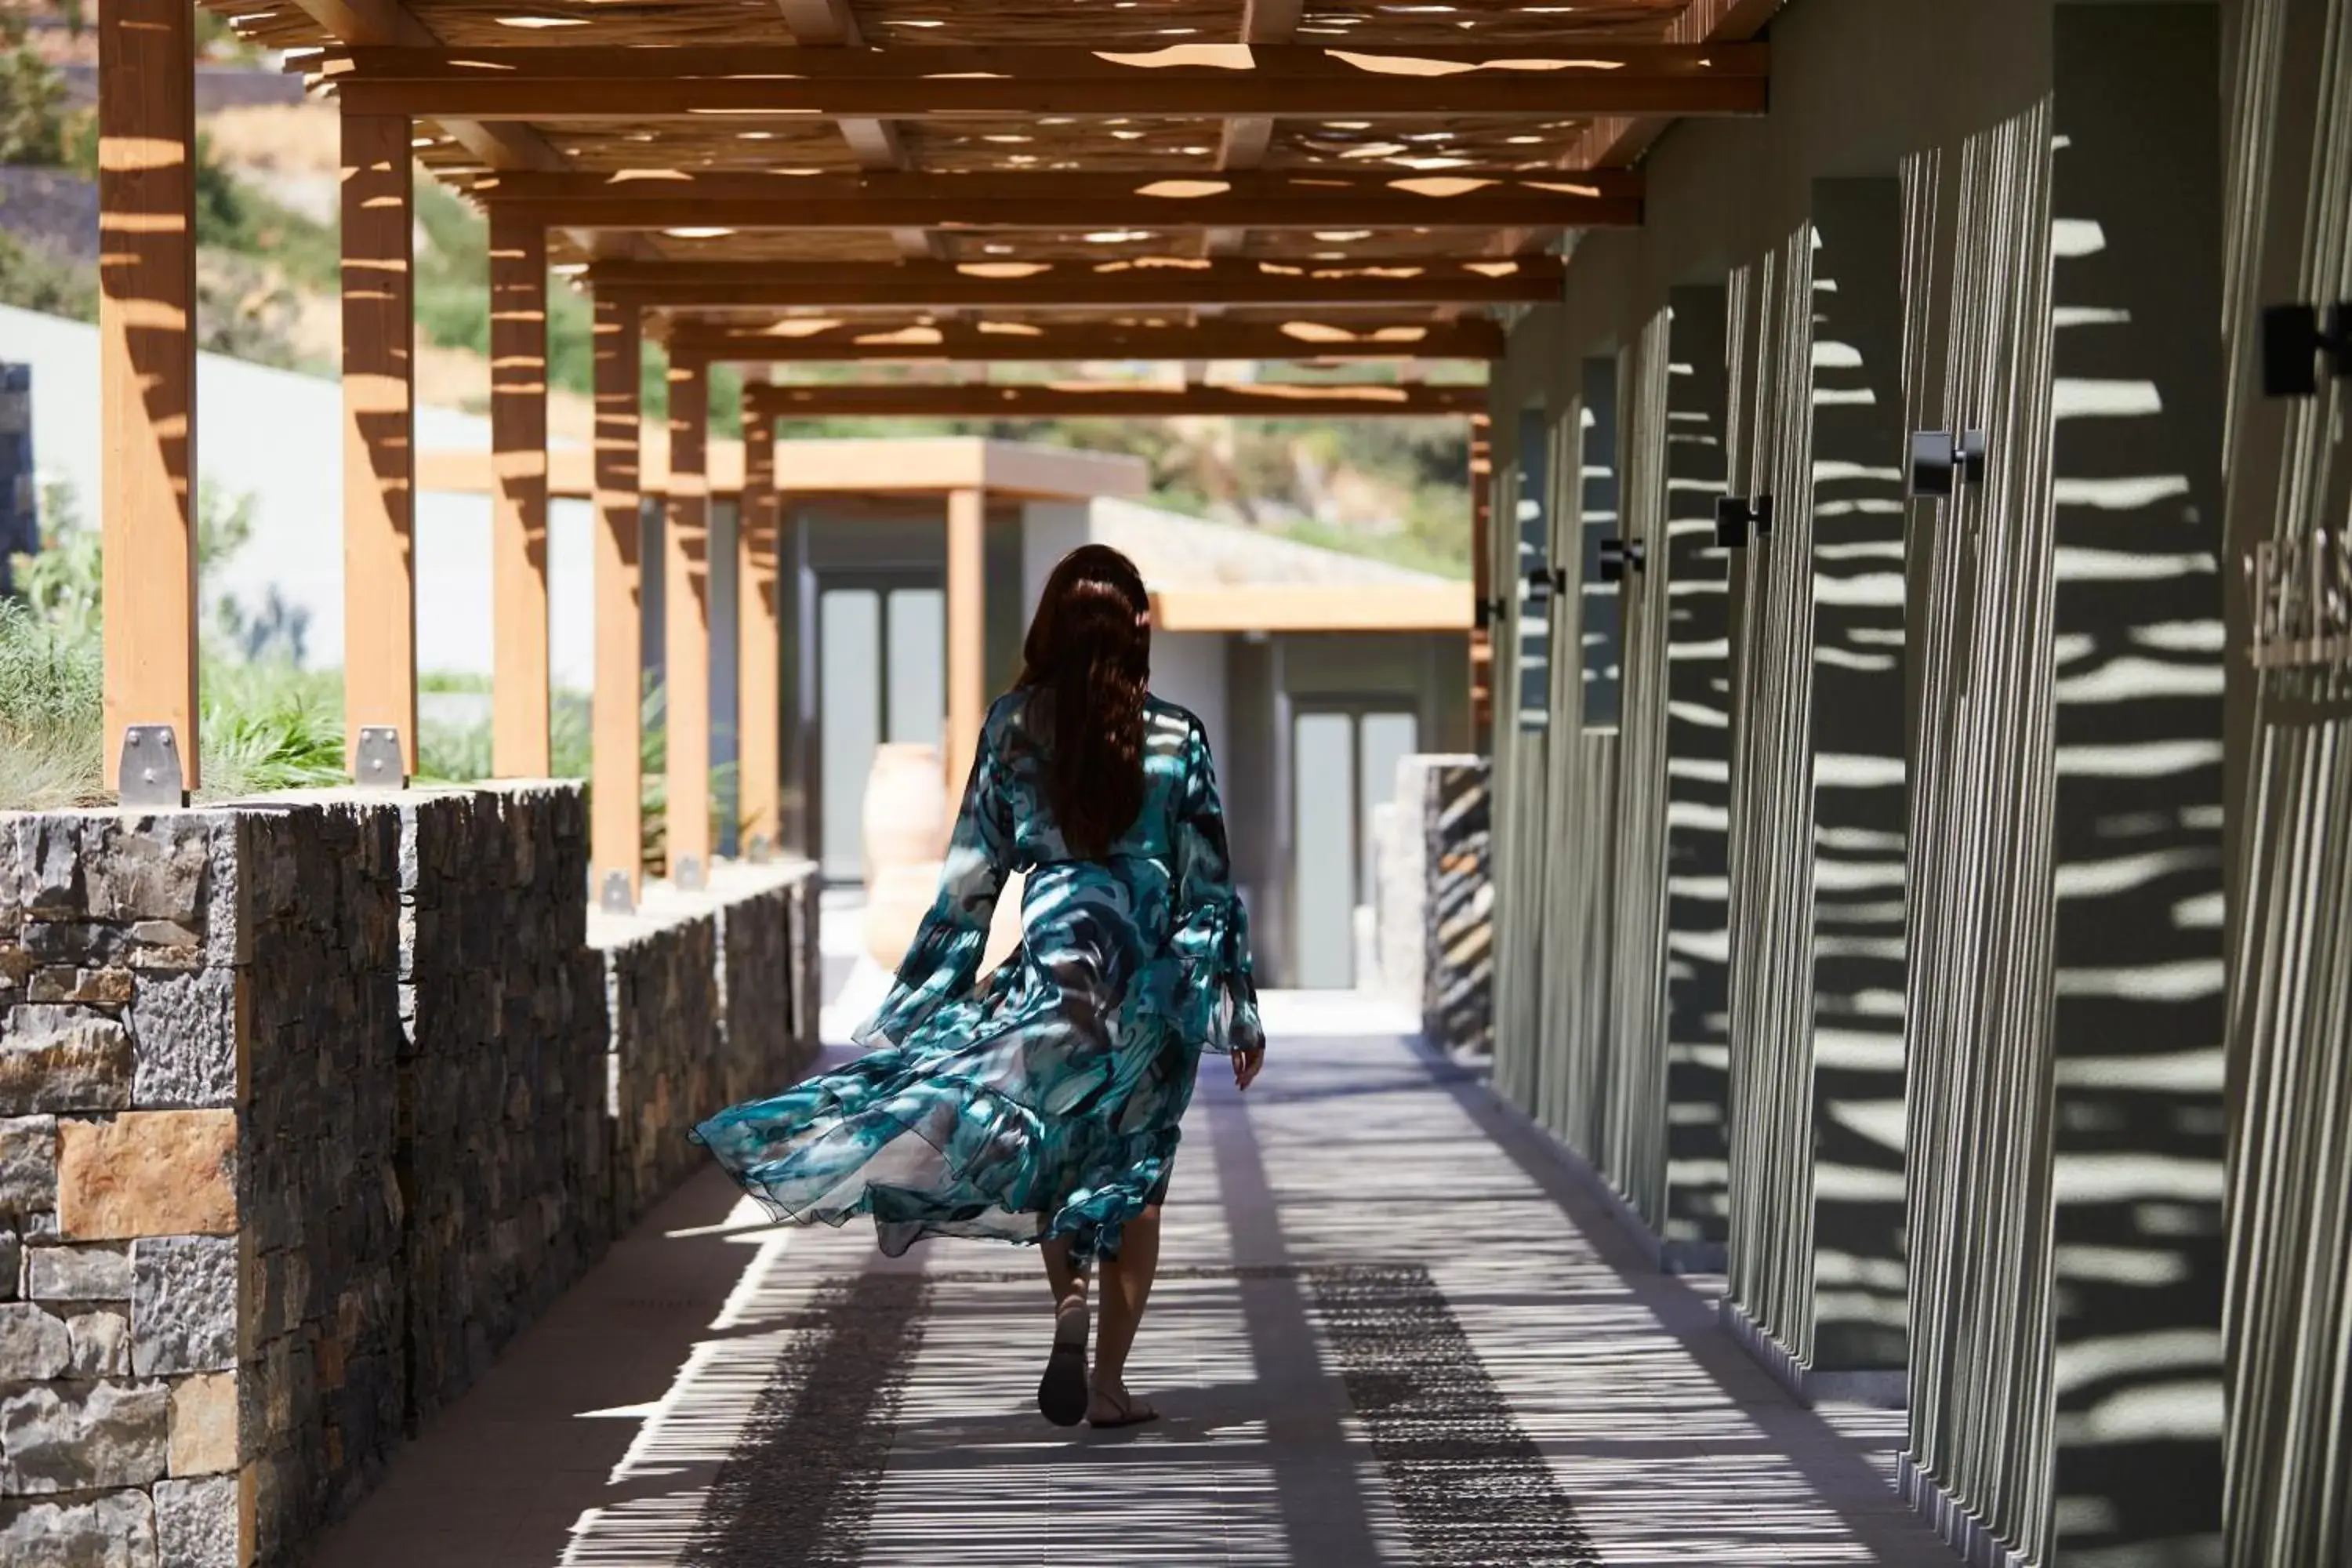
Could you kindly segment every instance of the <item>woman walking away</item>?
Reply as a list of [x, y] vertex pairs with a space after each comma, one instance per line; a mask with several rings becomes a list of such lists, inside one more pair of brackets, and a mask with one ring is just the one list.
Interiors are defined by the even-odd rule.
[[[856, 1037], [867, 1054], [844, 1069], [715, 1116], [694, 1134], [780, 1220], [836, 1224], [870, 1213], [884, 1252], [896, 1256], [924, 1236], [985, 1237], [1040, 1245], [1055, 1318], [1037, 1405], [1056, 1425], [1128, 1426], [1158, 1414], [1126, 1388], [1123, 1370], [1156, 1272], [1161, 1204], [1202, 1050], [1228, 1052], [1236, 1083], [1245, 1089], [1264, 1061], [1244, 913], [1232, 886], [1226, 839], [1204, 731], [1192, 713], [1148, 695], [1150, 603], [1133, 563], [1108, 546], [1086, 545], [1056, 565], [1027, 635], [1021, 679], [989, 712], [946, 861], [942, 888], [878, 1013]], [[982, 982], [977, 975], [1000, 888], [1014, 869], [1026, 871], [1021, 949]], [[1088, 1271], [1101, 1263], [1102, 1289], [1093, 1373], [1087, 1370]]]

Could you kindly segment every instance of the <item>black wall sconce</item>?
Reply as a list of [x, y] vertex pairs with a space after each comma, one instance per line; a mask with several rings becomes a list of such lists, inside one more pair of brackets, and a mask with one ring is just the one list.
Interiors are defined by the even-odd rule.
[[1988, 441], [1984, 431], [1970, 430], [1958, 433], [1933, 431], [1914, 432], [1910, 440], [1909, 492], [1912, 499], [1948, 499], [1953, 495], [1958, 483], [1979, 483], [1983, 476]]
[[1743, 548], [1748, 544], [1751, 533], [1769, 537], [1772, 526], [1774, 503], [1772, 495], [1768, 493], [1753, 498], [1727, 496], [1717, 499], [1715, 516], [1715, 535], [1717, 547], [1727, 549]]
[[2322, 330], [2320, 309], [2311, 304], [2298, 303], [2269, 307], [2263, 313], [2263, 372], [2264, 395], [2273, 397], [2306, 397], [2315, 395], [2319, 385], [2316, 361], [2325, 353], [2334, 378], [2352, 377], [2352, 303], [2337, 302], [2327, 310], [2326, 330]]
[[1637, 571], [1645, 570], [1645, 546], [1641, 542], [1607, 538], [1600, 542], [1598, 573], [1601, 582], [1615, 583], [1622, 581], [1629, 568]]

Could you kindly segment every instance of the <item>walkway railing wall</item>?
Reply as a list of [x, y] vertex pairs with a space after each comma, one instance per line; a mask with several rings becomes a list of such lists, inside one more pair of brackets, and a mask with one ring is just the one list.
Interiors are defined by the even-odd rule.
[[[2228, 1209], [2228, 1548], [2230, 1568], [2273, 1568], [2352, 1556], [2352, 659], [2261, 670], [2238, 653], [2262, 634], [2242, 590], [2229, 597], [2229, 827], [2232, 884], [2227, 1034], [2232, 1119]], [[2344, 444], [2352, 381], [2324, 382], [2317, 398], [2263, 399], [2263, 307], [2352, 300], [2352, 16], [2332, 0], [2240, 0], [2234, 7], [2225, 221], [2230, 556], [2242, 590], [2256, 546], [2352, 551], [2352, 457]], [[2350, 636], [2339, 597], [2336, 631]]]
[[[1801, 1392], [1909, 1399], [1911, 1500], [1979, 1562], [2214, 1560], [2221, 1521], [2221, 857], [2218, 413], [2215, 158], [2214, 8], [1993, 0], [1956, 37], [1942, 6], [1797, 0], [1774, 21], [1775, 110], [1758, 125], [1682, 125], [1649, 154], [1645, 232], [1586, 237], [1571, 255], [1565, 300], [1519, 321], [1495, 392], [1499, 463], [1531, 410], [1578, 464], [1579, 516], [1550, 526], [1555, 685], [1591, 675], [1592, 518], [1651, 552], [1622, 588], [1625, 656], [1613, 733], [1555, 700], [1541, 773], [1497, 746], [1497, 863], [1517, 877], [1497, 930], [1497, 1089], [1543, 1121], [1654, 1233], [1678, 1217], [1643, 1129], [1696, 1118], [1654, 1067], [1672, 1058], [1679, 965], [1677, 790], [1705, 778], [1703, 753], [1676, 752], [1675, 722], [1706, 711], [1675, 689], [1651, 617], [1709, 580], [1655, 534], [1677, 511], [1675, 441], [1699, 405], [1724, 451], [1709, 486], [1771, 515], [1735, 550], [1691, 549], [1728, 579], [1727, 901], [1729, 1324]], [[2240, 1193], [2235, 1353], [2273, 1403], [2232, 1427], [2241, 1475], [2279, 1475], [2258, 1563], [2316, 1561], [2345, 1528], [2341, 1489], [2303, 1456], [2343, 1457], [2341, 1373], [2321, 1364], [2347, 1295], [2290, 1246], [2291, 1224], [2341, 1247], [2343, 1163], [2315, 1131], [2345, 1105], [2341, 935], [2343, 767], [2328, 724], [2272, 687], [2245, 877], [2273, 902], [2243, 926], [2235, 1036], [2252, 1100], [2240, 1100]], [[2240, 437], [2292, 476], [2260, 538], [2344, 512], [2344, 467], [2318, 437], [2326, 399], [2306, 426], [2240, 410]], [[2283, 1], [2246, 14], [2279, 36], [2263, 58], [2296, 115], [2352, 69], [2345, 28]], [[2317, 142], [2239, 174], [2273, 208], [2336, 213], [2304, 192], [2352, 168], [2332, 119]], [[2346, 247], [2295, 234], [2232, 308], [2342, 289]], [[1911, 435], [1983, 432], [1985, 459], [1948, 500], [1909, 499]], [[1623, 378], [1623, 428], [1603, 444], [1594, 433], [1598, 363]], [[1856, 91], [1895, 61], [1935, 62], [1894, 95]], [[1680, 364], [1708, 358], [1728, 379], [1710, 405]], [[1623, 474], [1622, 505], [1593, 504], [1589, 479]], [[1662, 316], [1672, 352], [1662, 399], [1652, 365]], [[1723, 283], [1715, 325], [1685, 300]], [[2325, 1302], [2306, 1343], [2294, 1301]]]
[[[320, 794], [148, 818], [109, 812], [0, 816], [0, 1561], [163, 1561], [189, 1568], [297, 1561], [306, 1536], [370, 1487], [401, 1442], [479, 1377], [499, 1347], [545, 1309], [684, 1165], [666, 1152], [649, 1181], [619, 1179], [640, 1146], [683, 1146], [685, 1127], [725, 1099], [793, 1076], [810, 1050], [799, 995], [813, 944], [813, 885], [801, 867], [726, 869], [703, 908], [588, 945], [586, 820], [575, 786], [515, 785], [483, 790]], [[665, 1000], [616, 1016], [606, 998], [648, 966], [679, 976]]]

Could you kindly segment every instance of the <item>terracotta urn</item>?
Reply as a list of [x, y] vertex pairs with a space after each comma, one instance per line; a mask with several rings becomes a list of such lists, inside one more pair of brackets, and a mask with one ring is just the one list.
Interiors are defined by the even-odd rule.
[[871, 895], [885, 870], [920, 862], [936, 862], [942, 858], [951, 826], [940, 751], [937, 745], [897, 742], [877, 746], [863, 801], [862, 829], [867, 886]]

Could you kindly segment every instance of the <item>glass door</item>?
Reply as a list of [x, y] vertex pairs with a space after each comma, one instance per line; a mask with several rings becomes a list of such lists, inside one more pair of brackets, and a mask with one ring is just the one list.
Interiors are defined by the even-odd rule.
[[822, 873], [829, 882], [856, 882], [864, 879], [863, 803], [877, 745], [886, 742], [938, 744], [944, 728], [945, 682], [944, 592], [934, 582], [827, 576], [818, 594], [818, 731]]
[[1347, 989], [1367, 977], [1360, 973], [1358, 932], [1376, 895], [1377, 845], [1373, 831], [1373, 807], [1393, 796], [1398, 762], [1419, 749], [1418, 717], [1412, 711], [1388, 708], [1318, 705], [1295, 713], [1292, 738], [1292, 906], [1295, 912], [1292, 983], [1303, 988]]

